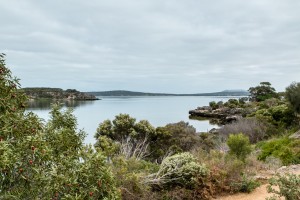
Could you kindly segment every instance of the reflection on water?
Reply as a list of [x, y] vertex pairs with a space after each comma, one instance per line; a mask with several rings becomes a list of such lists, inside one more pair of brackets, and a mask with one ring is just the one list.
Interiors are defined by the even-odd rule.
[[51, 105], [55, 103], [59, 103], [60, 104], [64, 106], [62, 107], [73, 108], [87, 106], [87, 105], [91, 105], [96, 101], [87, 101], [69, 100], [62, 100], [44, 99], [38, 99], [34, 100], [29, 100], [27, 103], [27, 108], [31, 110], [49, 110], [51, 109]]
[[219, 119], [215, 118], [210, 118], [195, 116], [189, 116], [190, 121], [191, 120], [202, 121], [208, 121], [210, 125], [216, 125], [220, 126], [222, 125]]

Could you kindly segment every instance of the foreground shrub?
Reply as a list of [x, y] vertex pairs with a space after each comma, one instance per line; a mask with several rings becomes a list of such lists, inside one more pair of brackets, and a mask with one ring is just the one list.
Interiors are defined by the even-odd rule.
[[[47, 125], [40, 130], [29, 135], [23, 132], [23, 138], [16, 137], [0, 141], [0, 192], [1, 190], [0, 199], [5, 199], [9, 197], [9, 199], [40, 199], [40, 197], [47, 199], [86, 199], [90, 198], [101, 199], [119, 199], [113, 175], [106, 162], [106, 157], [99, 152], [95, 152], [93, 148], [83, 145], [84, 133], [76, 131], [76, 119], [71, 116], [69, 112], [63, 113], [53, 107], [52, 114], [52, 118]], [[18, 129], [25, 129], [22, 126]], [[12, 134], [18, 134], [13, 131]], [[58, 117], [62, 117], [60, 121]]]
[[210, 173], [205, 177], [197, 177], [197, 184], [194, 190], [193, 194], [197, 194], [197, 198], [193, 199], [210, 199], [218, 194], [240, 192], [248, 192], [256, 188], [259, 183], [255, 181], [252, 177], [255, 173], [257, 171], [258, 163], [255, 163], [255, 166], [251, 166], [254, 164], [249, 157], [244, 162], [239, 159], [234, 155], [226, 154], [222, 152], [213, 150], [209, 152], [203, 151], [197, 151], [195, 154], [197, 158], [209, 168]]
[[251, 192], [256, 188], [260, 186], [260, 183], [252, 178], [247, 176], [248, 175], [243, 174], [242, 178], [241, 180], [237, 182], [233, 182], [232, 184], [233, 190], [240, 192], [250, 193]]
[[260, 144], [256, 145], [260, 148], [261, 148], [261, 152], [258, 156], [258, 159], [261, 160], [265, 161], [269, 156], [272, 156], [280, 159], [284, 165], [295, 164], [296, 164], [300, 163], [300, 147], [299, 149], [300, 144], [300, 140], [297, 140], [286, 137], [282, 137], [284, 138], [275, 139], [270, 141], [258, 143]]
[[0, 54], [0, 199], [87, 199], [91, 198], [98, 199], [119, 199], [119, 194], [116, 187], [114, 178], [109, 167], [107, 166], [106, 159], [101, 153], [95, 152], [93, 148], [83, 145], [85, 133], [81, 131], [77, 131], [77, 122], [71, 111], [62, 112], [59, 106], [54, 106], [51, 112], [51, 118], [47, 124], [43, 124], [39, 118], [32, 113], [25, 113], [26, 96], [18, 90], [19, 87], [18, 80], [12, 77], [10, 70], [5, 65], [4, 56]]
[[236, 135], [233, 134], [229, 135], [229, 137], [227, 141], [227, 145], [228, 145], [230, 149], [229, 153], [236, 156], [239, 159], [243, 161], [245, 161], [247, 155], [251, 153], [251, 147], [250, 142], [248, 137], [241, 133]]
[[[273, 193], [276, 194], [272, 197], [268, 199], [270, 200], [273, 200], [280, 199], [280, 197], [284, 197], [287, 200], [299, 200], [300, 198], [300, 175], [288, 174], [285, 176], [283, 176], [277, 175], [277, 177], [270, 179], [268, 188], [267, 188], [269, 193]], [[279, 187], [279, 190], [274, 188], [274, 186], [277, 187]]]
[[122, 155], [112, 158], [112, 170], [116, 179], [117, 185], [121, 192], [122, 199], [126, 200], [131, 199], [152, 199], [151, 196], [154, 195], [152, 191], [150, 186], [143, 183], [143, 178], [158, 171], [159, 166], [156, 164], [142, 160], [138, 160], [134, 157], [127, 159]]
[[209, 171], [205, 166], [197, 163], [195, 158], [192, 154], [188, 153], [182, 153], [167, 157], [163, 160], [157, 173], [151, 175], [146, 178], [145, 183], [157, 188], [170, 188], [178, 186], [182, 187], [191, 188], [195, 187], [196, 181], [196, 177], [198, 176], [202, 177], [207, 175]]
[[246, 168], [245, 163], [244, 163], [233, 156], [221, 156], [219, 162], [209, 167], [210, 171], [209, 175], [202, 177], [197, 176], [197, 183], [193, 191], [194, 197], [193, 199], [211, 199], [212, 197], [216, 197], [216, 195], [224, 193], [247, 192], [254, 190], [259, 184], [256, 182], [245, 173], [244, 172]]

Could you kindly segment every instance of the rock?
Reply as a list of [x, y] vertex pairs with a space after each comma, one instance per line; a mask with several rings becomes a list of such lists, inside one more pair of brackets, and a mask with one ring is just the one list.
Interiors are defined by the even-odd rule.
[[219, 129], [215, 128], [212, 128], [209, 132], [209, 133], [214, 134], [218, 134], [219, 133]]
[[270, 179], [266, 176], [261, 175], [258, 175], [254, 176], [254, 179], [257, 180], [266, 180]]
[[278, 171], [282, 171], [286, 169], [287, 167], [288, 166], [283, 166], [279, 168]]
[[300, 139], [300, 130], [297, 131], [297, 132], [289, 136], [289, 138], [296, 139]]
[[242, 117], [242, 114], [244, 110], [243, 108], [232, 108], [224, 107], [213, 110], [210, 106], [203, 106], [201, 107], [196, 108], [198, 109], [190, 110], [189, 113], [191, 117], [200, 117], [205, 118], [218, 119], [218, 120], [220, 123], [217, 124], [225, 124], [230, 123], [237, 120]]
[[209, 106], [204, 106], [199, 108], [202, 110], [206, 110], [210, 112], [212, 111], [212, 108]]
[[190, 110], [189, 113], [191, 116], [195, 116], [207, 118], [225, 118], [227, 115], [222, 112], [221, 112], [217, 110], [212, 110], [212, 108], [208, 106], [204, 106], [202, 107], [198, 107], [198, 108], [194, 110]]
[[297, 165], [291, 165], [290, 168], [294, 170], [299, 168], [299, 166]]
[[223, 107], [225, 108], [220, 108], [213, 111], [215, 113], [221, 113], [228, 114], [228, 113], [230, 110], [230, 108], [227, 108]]
[[225, 118], [226, 122], [231, 123], [231, 122], [239, 120], [241, 117], [242, 116], [234, 115], [232, 116], [228, 116]]
[[297, 165], [283, 166], [276, 170], [276, 172], [280, 174], [291, 173], [296, 174], [300, 174], [300, 164], [295, 164]]

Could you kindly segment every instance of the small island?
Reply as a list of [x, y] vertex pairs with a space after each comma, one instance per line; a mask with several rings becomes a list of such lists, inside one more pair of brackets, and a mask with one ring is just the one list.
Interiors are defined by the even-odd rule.
[[74, 100], [87, 101], [96, 100], [100, 100], [95, 95], [89, 94], [82, 92], [78, 91], [75, 89], [70, 89], [64, 90], [60, 88], [55, 88], [37, 87], [33, 87], [31, 88], [22, 88], [21, 91], [22, 91], [31, 99], [39, 99], [43, 98], [48, 99], [59, 99]]

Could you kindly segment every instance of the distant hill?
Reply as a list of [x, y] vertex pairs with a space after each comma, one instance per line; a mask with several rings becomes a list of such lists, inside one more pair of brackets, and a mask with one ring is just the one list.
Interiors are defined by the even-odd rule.
[[223, 90], [225, 91], [217, 92], [209, 93], [205, 93], [193, 94], [195, 95], [191, 94], [194, 96], [248, 96], [249, 94], [249, 92], [244, 90]]
[[138, 92], [122, 90], [112, 90], [114, 91], [110, 91], [94, 92], [86, 92], [87, 94], [91, 94], [97, 96], [176, 96], [176, 94], [160, 93], [152, 93]]
[[114, 90], [112, 91], [92, 92], [87, 92], [85, 93], [97, 96], [248, 96], [249, 94], [247, 91], [243, 90], [226, 90], [219, 92], [207, 93], [187, 94], [181, 94], [161, 93], [154, 93], [138, 92], [122, 90]]

